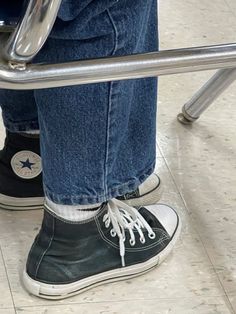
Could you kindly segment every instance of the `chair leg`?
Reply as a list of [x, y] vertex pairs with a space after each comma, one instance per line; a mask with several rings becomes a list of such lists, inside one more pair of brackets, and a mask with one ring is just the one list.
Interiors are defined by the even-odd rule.
[[235, 81], [236, 77], [236, 68], [231, 69], [224, 69], [217, 71], [215, 75], [191, 98], [187, 103], [183, 106], [182, 111], [177, 117], [179, 122], [183, 124], [191, 124], [198, 119], [203, 112], [210, 106], [217, 97], [221, 94]]

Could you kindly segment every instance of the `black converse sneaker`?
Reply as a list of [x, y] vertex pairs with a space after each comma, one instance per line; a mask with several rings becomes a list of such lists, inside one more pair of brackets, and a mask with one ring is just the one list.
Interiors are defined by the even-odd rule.
[[29, 254], [26, 269], [23, 274], [23, 282], [25, 287], [31, 294], [48, 299], [62, 299], [82, 292], [95, 286], [128, 278], [143, 274], [157, 266], [169, 255], [180, 234], [180, 221], [178, 215], [172, 208], [162, 204], [143, 207], [138, 210], [116, 199], [102, 205], [96, 216], [91, 219], [77, 223], [64, 220], [55, 215], [49, 208], [45, 208], [44, 217], [41, 230], [36, 238]]
[[43, 203], [44, 199], [43, 195], [41, 167], [41, 161], [39, 143], [39, 138], [27, 136], [7, 131], [4, 148], [0, 152], [0, 208], [14, 210], [26, 210], [43, 208]]
[[162, 194], [162, 190], [161, 181], [158, 175], [154, 173], [148, 177], [136, 190], [130, 193], [128, 193], [122, 196], [116, 198], [120, 200], [131, 206], [135, 207], [144, 206], [155, 204], [160, 200]]

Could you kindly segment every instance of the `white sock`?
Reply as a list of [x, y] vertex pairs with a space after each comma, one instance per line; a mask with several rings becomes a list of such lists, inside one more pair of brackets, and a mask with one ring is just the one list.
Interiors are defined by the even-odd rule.
[[46, 197], [45, 201], [50, 210], [56, 214], [58, 216], [67, 220], [76, 222], [77, 221], [81, 221], [85, 220], [90, 219], [95, 216], [99, 212], [101, 204], [101, 203], [90, 205], [66, 205], [56, 204]]

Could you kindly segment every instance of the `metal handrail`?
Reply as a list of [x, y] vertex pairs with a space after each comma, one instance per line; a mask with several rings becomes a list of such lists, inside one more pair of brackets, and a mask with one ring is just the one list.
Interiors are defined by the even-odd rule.
[[0, 62], [0, 88], [9, 89], [20, 89], [18, 90], [49, 88], [92, 83], [132, 79], [189, 72], [236, 67], [236, 44], [179, 49], [119, 57], [102, 58], [93, 60], [84, 60], [59, 64], [38, 64], [28, 65], [24, 68], [19, 69], [9, 68], [9, 64], [5, 61]]
[[16, 29], [6, 41], [6, 43], [0, 51], [2, 58], [0, 61], [0, 88], [25, 90], [26, 89], [36, 89], [56, 87], [121, 80], [133, 79], [188, 72], [219, 69], [236, 68], [236, 44], [221, 45], [215, 46], [180, 49], [117, 57], [102, 58], [94, 60], [82, 60], [73, 62], [58, 64], [35, 64], [31, 65], [27, 64], [40, 51], [50, 32], [56, 18], [61, 2], [61, 0], [30, 0], [27, 8]]

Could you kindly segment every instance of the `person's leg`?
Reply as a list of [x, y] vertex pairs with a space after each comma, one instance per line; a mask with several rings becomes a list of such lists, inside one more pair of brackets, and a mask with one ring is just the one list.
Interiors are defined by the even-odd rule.
[[[35, 161], [35, 156], [30, 153], [26, 155], [19, 153], [25, 150], [39, 155], [39, 139], [32, 139], [22, 138], [16, 133], [23, 132], [37, 133], [39, 128], [38, 124], [37, 109], [35, 102], [33, 91], [16, 91], [0, 90], [0, 102], [3, 112], [4, 123], [8, 131], [4, 149], [0, 154], [0, 174], [1, 178], [0, 193], [0, 203], [2, 208], [21, 210], [36, 208], [41, 208], [43, 200], [42, 181], [41, 175], [38, 175], [38, 162], [32, 166], [24, 167], [20, 159]], [[96, 39], [96, 42], [91, 40], [86, 45], [83, 41], [83, 48], [78, 52], [78, 45], [70, 55], [67, 50], [63, 49], [59, 52], [54, 51], [54, 44], [51, 45], [53, 49], [48, 49], [48, 54], [43, 56], [44, 60], [50, 62], [54, 61], [57, 57], [64, 60], [102, 56], [112, 54], [127, 54], [131, 52], [146, 51], [142, 48], [146, 45], [141, 40], [135, 48], [136, 42], [130, 37], [130, 45], [127, 45], [128, 40], [122, 42], [122, 36], [126, 36], [122, 23], [118, 29], [111, 19], [107, 24], [107, 18], [104, 22], [101, 29], [91, 31], [91, 27], [94, 15], [103, 14], [105, 8], [111, 7], [118, 1], [105, 1], [101, 2], [86, 0], [88, 1], [82, 1], [78, 4], [71, 4], [71, 9], [65, 0], [58, 15], [65, 20], [67, 20], [79, 15], [79, 17], [70, 23], [58, 22], [51, 37], [60, 38], [75, 39], [75, 45], [82, 43], [81, 39], [88, 41], [89, 36], [94, 37], [101, 37], [105, 34], [105, 40]], [[120, 198], [134, 206], [156, 203], [160, 198], [161, 194], [160, 178], [152, 174], [144, 183], [134, 190], [130, 188], [126, 190], [129, 191]], [[110, 108], [116, 101], [114, 95], [117, 91], [122, 89], [122, 83], [118, 84], [114, 83], [105, 87], [107, 93], [107, 89], [111, 88], [110, 99]], [[132, 90], [137, 89], [135, 86], [128, 87], [132, 82], [126, 84], [128, 93], [132, 94]], [[148, 51], [154, 49], [156, 44], [155, 39], [151, 48], [150, 43], [144, 48]], [[103, 130], [110, 121], [104, 121], [106, 118], [102, 120]], [[131, 103], [127, 113], [131, 110], [138, 112]], [[100, 91], [99, 87], [91, 93], [92, 98], [95, 93]], [[116, 40], [121, 42], [119, 48], [115, 42]], [[102, 103], [108, 94], [104, 96], [100, 103]], [[137, 33], [133, 32], [133, 37], [137, 37]], [[44, 91], [45, 98], [47, 98], [47, 91]], [[107, 155], [108, 164], [111, 157]], [[85, 89], [82, 89], [82, 98], [84, 94]], [[27, 171], [26, 178], [22, 172], [26, 172]], [[107, 27], [112, 28], [107, 32]], [[146, 38], [145, 40], [151, 42], [151, 40]], [[119, 179], [115, 174], [115, 180]], [[89, 119], [87, 125], [92, 121]], [[97, 114], [96, 109], [93, 113]], [[74, 133], [78, 132], [75, 128]], [[103, 177], [107, 176], [104, 172]], [[10, 176], [11, 181], [7, 180]], [[102, 181], [101, 176], [98, 180]], [[125, 98], [125, 92], [122, 97]], [[135, 122], [136, 117], [133, 114]], [[133, 21], [137, 23], [137, 19]], [[42, 55], [38, 57], [42, 59]], [[10, 153], [8, 148], [10, 146]]]
[[[24, 285], [31, 293], [41, 297], [54, 299], [67, 297], [102, 283], [135, 276], [155, 267], [168, 255], [179, 235], [180, 225], [178, 216], [173, 209], [164, 205], [154, 205], [147, 208], [132, 208], [114, 198], [134, 189], [152, 173], [155, 164], [156, 86], [156, 79], [145, 79], [122, 82], [117, 82], [35, 91], [35, 98], [38, 106], [44, 173], [44, 188], [47, 197], [55, 206], [46, 203], [42, 228], [33, 245], [28, 257], [27, 265], [23, 277]], [[73, 21], [76, 32], [68, 35], [74, 39], [50, 39], [38, 57], [39, 62], [54, 57], [54, 61], [61, 61], [112, 55], [120, 55], [155, 50], [157, 49], [156, 14], [156, 1], [126, 0], [114, 2], [114, 6], [103, 8], [103, 1], [93, 1], [78, 15], [79, 21]], [[101, 202], [105, 202], [92, 213], [89, 219], [67, 219], [55, 208], [67, 205], [67, 210], [71, 211], [72, 205], [78, 205], [78, 211], [82, 211], [80, 205], [90, 206]], [[65, 36], [62, 22], [60, 36]], [[73, 24], [67, 23], [67, 28], [73, 30]]]
[[[0, 102], [4, 124], [6, 128], [6, 135], [4, 147], [0, 152], [0, 208], [4, 209], [19, 210], [39, 209], [43, 207], [44, 195], [42, 187], [41, 162], [40, 154], [39, 135], [38, 114], [33, 91], [17, 91], [0, 89]], [[136, 206], [147, 204], [152, 204], [158, 201], [161, 195], [161, 186], [159, 177], [152, 175], [141, 185], [134, 191], [121, 196], [123, 200], [131, 205]], [[21, 163], [29, 159], [30, 164]]]
[[[39, 132], [37, 106], [36, 107], [33, 91], [22, 91], [6, 90], [2, 89], [0, 92], [0, 102], [4, 124], [6, 128], [6, 135], [4, 147], [0, 152], [0, 208], [4, 209], [19, 210], [39, 209], [43, 207], [44, 194], [42, 186], [41, 163], [39, 141]], [[146, 204], [152, 204], [158, 201], [161, 196], [161, 186], [159, 177], [152, 175], [141, 185], [136, 190], [119, 197], [132, 206], [138, 206]], [[28, 158], [30, 163], [28, 166], [21, 161], [27, 161]]]
[[[44, 183], [44, 189], [47, 197], [56, 203], [69, 204], [90, 204], [102, 202], [112, 198], [132, 191], [152, 173], [155, 165], [156, 109], [156, 78], [135, 80], [40, 90], [35, 91], [35, 97], [38, 107], [39, 120], [41, 132], [41, 151], [43, 159]], [[147, 4], [141, 1], [115, 1], [108, 11], [102, 1], [92, 1], [72, 23], [57, 23], [58, 33], [54, 30], [54, 38], [50, 38], [35, 61], [57, 62], [114, 55], [120, 55], [157, 50], [157, 33], [155, 0]], [[66, 34], [71, 31], [67, 39]]]

